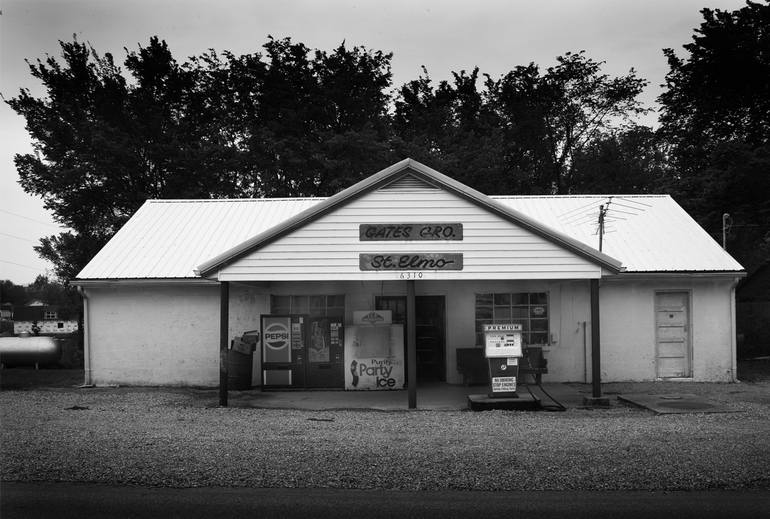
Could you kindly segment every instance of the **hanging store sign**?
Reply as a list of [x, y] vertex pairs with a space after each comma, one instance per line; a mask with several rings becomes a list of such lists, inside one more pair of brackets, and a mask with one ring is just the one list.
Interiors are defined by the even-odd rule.
[[388, 271], [407, 270], [414, 271], [437, 270], [463, 270], [463, 253], [413, 253], [397, 254], [382, 253], [380, 254], [359, 254], [360, 271]]
[[413, 223], [389, 224], [363, 224], [359, 225], [360, 241], [427, 241], [444, 240], [459, 241], [463, 240], [463, 225], [459, 223]]

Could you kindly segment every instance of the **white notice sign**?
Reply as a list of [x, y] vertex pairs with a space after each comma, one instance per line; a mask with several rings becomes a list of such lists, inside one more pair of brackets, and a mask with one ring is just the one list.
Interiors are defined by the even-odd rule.
[[516, 392], [516, 377], [492, 377], [492, 392]]

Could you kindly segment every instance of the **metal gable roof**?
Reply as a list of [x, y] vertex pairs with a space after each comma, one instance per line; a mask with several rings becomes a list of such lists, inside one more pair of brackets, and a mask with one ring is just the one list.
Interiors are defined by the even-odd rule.
[[[590, 196], [487, 196], [408, 158], [329, 198], [182, 200], [148, 200], [77, 276], [79, 280], [144, 279], [187, 279], [199, 277], [197, 270], [208, 272], [297, 228], [354, 198], [409, 175], [451, 191], [572, 251], [616, 272], [621, 263], [627, 272], [741, 272], [743, 268], [713, 240], [671, 197], [666, 195]], [[603, 253], [598, 252], [598, 207], [609, 203], [606, 231], [603, 237]]]

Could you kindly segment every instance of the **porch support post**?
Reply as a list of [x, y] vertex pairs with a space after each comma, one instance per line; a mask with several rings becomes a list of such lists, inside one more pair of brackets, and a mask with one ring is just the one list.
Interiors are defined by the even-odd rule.
[[591, 279], [590, 284], [591, 329], [592, 361], [592, 394], [593, 398], [601, 398], [601, 373], [600, 350], [600, 326], [599, 303], [599, 279]]
[[407, 280], [406, 320], [407, 326], [407, 363], [408, 409], [415, 409], [417, 406], [417, 384], [416, 365], [417, 361], [416, 348], [416, 323], [415, 280]]
[[592, 397], [584, 397], [584, 405], [596, 407], [609, 407], [610, 403], [608, 398], [602, 396], [601, 389], [600, 324], [599, 283], [599, 279], [590, 279], [590, 309], [591, 331], [592, 383]]
[[229, 282], [223, 280], [220, 284], [220, 328], [219, 332], [220, 340], [219, 348], [220, 352], [220, 367], [219, 390], [219, 405], [223, 407], [228, 407], [228, 353], [229, 319]]

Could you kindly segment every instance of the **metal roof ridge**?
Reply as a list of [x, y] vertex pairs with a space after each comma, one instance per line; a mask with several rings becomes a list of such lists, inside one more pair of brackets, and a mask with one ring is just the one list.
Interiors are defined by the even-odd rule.
[[661, 198], [670, 197], [670, 195], [665, 193], [651, 194], [635, 194], [613, 193], [605, 193], [603, 194], [556, 194], [534, 195], [487, 195], [493, 198], [509, 197], [520, 198], [549, 199], [549, 198], [558, 199], [581, 198], [607, 198], [611, 197], [636, 198]]
[[228, 203], [251, 202], [293, 201], [310, 201], [308, 200], [322, 201], [329, 197], [288, 197], [266, 198], [231, 198], [209, 199], [149, 199], [145, 200], [145, 203], [161, 204], [168, 203]]

